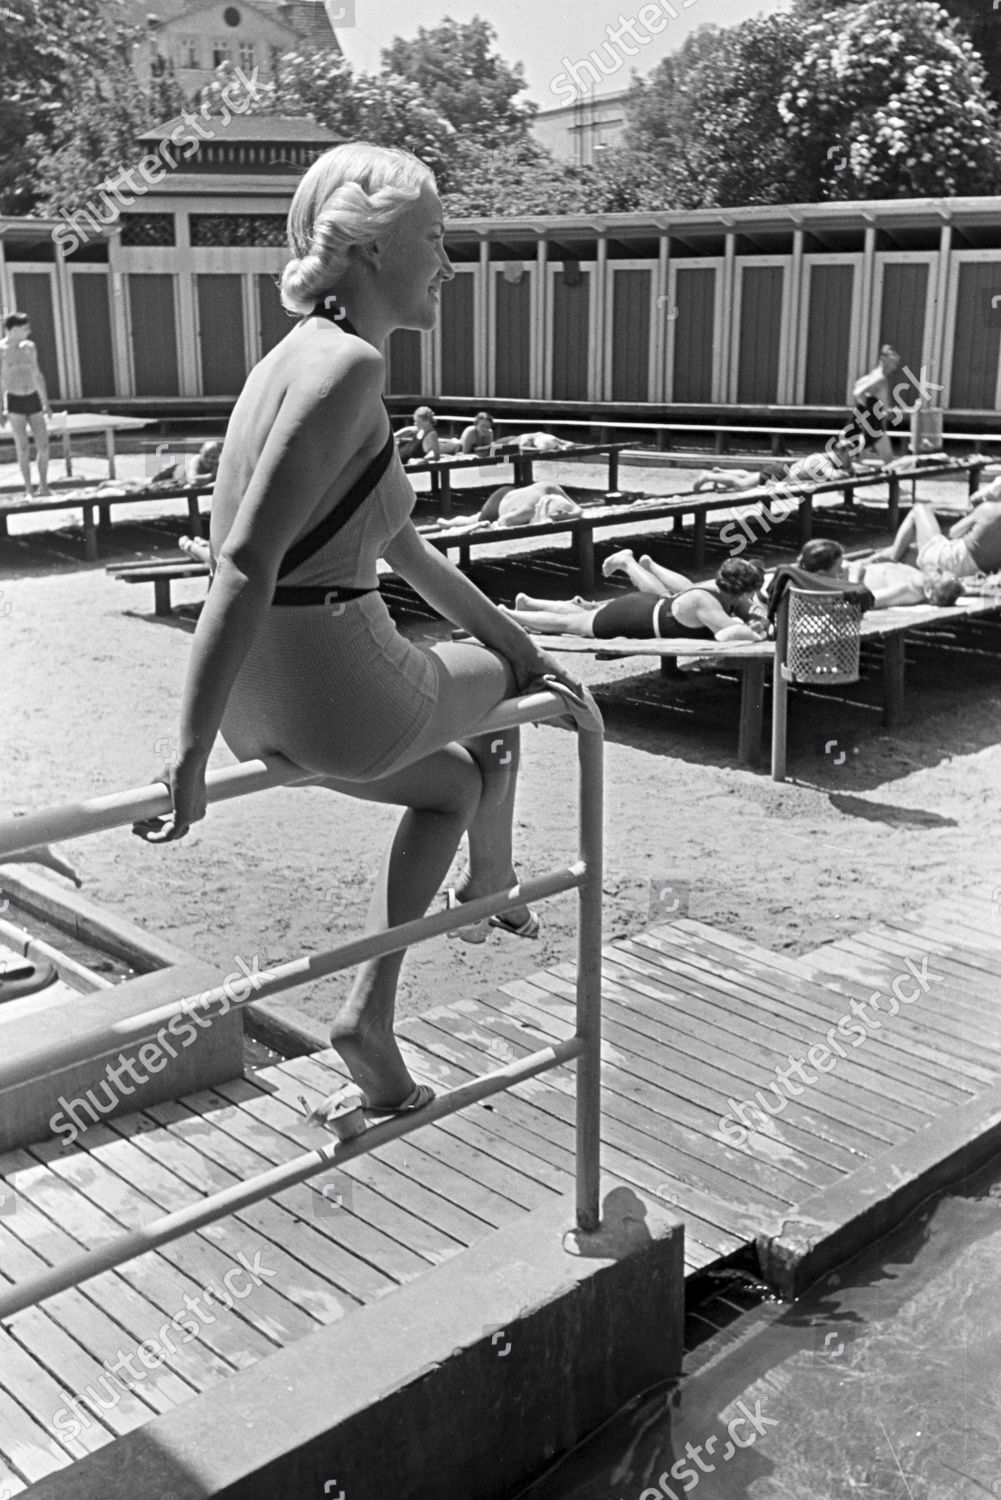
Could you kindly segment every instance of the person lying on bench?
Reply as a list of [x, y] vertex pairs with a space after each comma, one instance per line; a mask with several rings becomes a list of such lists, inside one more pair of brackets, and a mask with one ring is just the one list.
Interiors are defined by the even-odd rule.
[[215, 478], [221, 456], [222, 444], [217, 441], [207, 441], [201, 447], [196, 455], [167, 466], [157, 473], [150, 482], [155, 483], [172, 482], [180, 484], [187, 483], [204, 483]]
[[494, 446], [495, 451], [500, 452], [514, 450], [526, 453], [533, 452], [557, 452], [577, 446], [573, 441], [561, 439], [552, 434], [540, 431], [500, 439]]
[[[707, 587], [708, 585], [696, 585], [687, 577], [658, 563], [645, 553], [638, 560], [630, 549], [622, 549], [606, 558], [602, 566], [603, 575], [609, 579], [616, 573], [623, 573], [638, 592], [652, 594], [662, 599], [693, 587]], [[735, 615], [762, 635], [767, 628], [767, 616], [761, 591], [768, 577], [762, 573], [762, 582], [754, 596], [739, 602], [734, 611]], [[598, 608], [596, 603], [587, 607]]]
[[474, 422], [463, 430], [460, 436], [460, 451], [465, 454], [484, 452], [488, 454], [496, 439], [495, 429], [489, 414], [481, 411], [474, 417]]
[[504, 485], [495, 490], [474, 517], [440, 518], [438, 524], [450, 530], [462, 531], [495, 527], [499, 529], [564, 519], [575, 519], [582, 514], [582, 507], [571, 498], [561, 486], [553, 482], [538, 481], [525, 486]]
[[804, 546], [795, 565], [784, 565], [777, 569], [769, 586], [768, 605], [769, 618], [774, 619], [781, 593], [790, 581], [801, 588], [841, 590], [850, 595], [858, 588], [864, 610], [929, 603], [939, 607], [951, 607], [962, 594], [962, 587], [956, 575], [932, 565], [920, 568], [884, 558], [877, 554], [865, 559], [848, 560], [841, 545], [833, 540], [815, 539]]
[[858, 599], [864, 612], [875, 607], [875, 599], [870, 589], [863, 584], [850, 582], [844, 550], [840, 543], [830, 540], [816, 539], [806, 543], [794, 564], [780, 564], [771, 575], [766, 594], [767, 617], [770, 623], [774, 623], [784, 591], [791, 584], [798, 588], [816, 592], [839, 592]]
[[762, 629], [746, 622], [765, 575], [757, 564], [734, 558], [722, 563], [712, 584], [693, 584], [681, 574], [672, 575], [680, 587], [660, 598], [643, 589], [603, 603], [591, 604], [581, 600], [559, 601], [533, 599], [521, 593], [516, 598], [514, 610], [504, 610], [528, 632], [547, 634], [571, 634], [603, 639], [626, 637], [634, 639], [715, 639], [724, 643], [762, 640]]
[[873, 563], [881, 561], [911, 563], [923, 572], [947, 573], [959, 579], [998, 572], [1001, 568], [1001, 478], [977, 491], [971, 499], [972, 511], [952, 525], [947, 535], [943, 534], [931, 502], [916, 501], [901, 525], [891, 547], [874, 553], [869, 561]]
[[771, 483], [800, 484], [815, 484], [851, 475], [855, 472], [850, 461], [824, 452], [816, 452], [803, 458], [788, 462], [765, 464], [759, 470], [714, 468], [702, 471], [694, 483], [693, 494], [706, 490], [724, 493], [744, 493], [764, 487]]
[[437, 420], [431, 408], [425, 405], [415, 409], [413, 424], [396, 431], [395, 440], [398, 446], [401, 461], [405, 464], [426, 459], [439, 460], [443, 454], [450, 455], [459, 452], [463, 444], [458, 440], [439, 437], [437, 429]]

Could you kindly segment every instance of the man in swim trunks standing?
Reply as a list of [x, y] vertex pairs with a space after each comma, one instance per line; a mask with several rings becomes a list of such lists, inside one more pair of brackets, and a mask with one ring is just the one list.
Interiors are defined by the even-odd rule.
[[28, 426], [35, 438], [40, 495], [52, 494], [47, 482], [49, 444], [45, 418], [52, 416], [45, 381], [39, 365], [36, 346], [30, 339], [30, 320], [26, 314], [14, 312], [6, 317], [3, 325], [5, 337], [0, 342], [0, 385], [3, 397], [3, 407], [0, 426], [9, 418], [18, 461], [27, 494], [35, 494], [31, 480]]
[[849, 421], [839, 434], [835, 452], [840, 461], [848, 460], [847, 467], [851, 468], [851, 460], [859, 458], [866, 449], [871, 448], [884, 464], [894, 460], [893, 448], [886, 434], [886, 418], [890, 405], [890, 377], [900, 368], [902, 361], [900, 354], [888, 343], [881, 347], [877, 365], [855, 383], [852, 394], [854, 405]]

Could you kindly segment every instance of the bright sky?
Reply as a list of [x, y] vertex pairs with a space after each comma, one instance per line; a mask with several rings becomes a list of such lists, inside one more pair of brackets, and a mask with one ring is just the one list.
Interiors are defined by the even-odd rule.
[[[617, 30], [623, 21], [635, 24], [622, 33], [624, 45], [614, 47], [624, 64], [595, 90], [598, 95], [628, 87], [631, 68], [645, 75], [661, 58], [677, 49], [691, 31], [704, 24], [729, 26], [755, 15], [786, 8], [786, 0], [660, 0], [580, 0], [572, 6], [558, 0], [448, 0], [333, 0], [332, 9], [342, 8], [355, 25], [337, 24], [336, 30], [346, 57], [361, 71], [378, 71], [381, 50], [396, 35], [414, 37], [419, 26], [434, 27], [446, 15], [458, 21], [470, 21], [476, 14], [488, 18], [497, 33], [496, 48], [509, 63], [521, 61], [528, 85], [527, 96], [543, 109], [568, 102], [566, 93], [550, 87], [550, 81], [566, 69], [565, 58], [577, 63], [607, 40], [606, 26]], [[649, 20], [651, 7], [660, 11], [647, 27], [639, 18], [645, 9]], [[667, 23], [655, 36], [658, 21]], [[637, 55], [625, 61], [630, 47]], [[607, 68], [608, 52], [602, 52]]]

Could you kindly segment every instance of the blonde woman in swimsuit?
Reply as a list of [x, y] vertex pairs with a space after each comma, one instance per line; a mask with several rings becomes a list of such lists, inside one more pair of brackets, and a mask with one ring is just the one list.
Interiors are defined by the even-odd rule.
[[[282, 275], [282, 302], [303, 321], [253, 369], [233, 411], [217, 478], [211, 520], [212, 585], [194, 637], [182, 705], [178, 760], [169, 773], [173, 812], [135, 827], [151, 843], [178, 839], [206, 814], [205, 769], [218, 731], [241, 760], [280, 753], [338, 793], [406, 808], [377, 883], [365, 931], [375, 933], [425, 914], [465, 833], [469, 844], [469, 874], [451, 898], [460, 903], [514, 883], [512, 828], [518, 753], [517, 731], [477, 738], [474, 729], [494, 707], [547, 674], [569, 684], [564, 672], [455, 567], [421, 540], [410, 519], [415, 496], [403, 471], [383, 402], [385, 341], [395, 328], [430, 330], [437, 320], [441, 284], [454, 274], [445, 250], [442, 211], [431, 172], [411, 154], [360, 143], [333, 148], [309, 168], [296, 193], [288, 222], [292, 258]], [[389, 1114], [425, 1106], [434, 1095], [410, 1076], [392, 1030], [402, 953], [363, 963], [330, 1035], [369, 1110]], [[376, 564], [380, 555], [439, 612], [477, 639], [419, 648], [398, 633], [378, 591]], [[534, 935], [538, 920], [526, 906], [489, 920], [519, 935]], [[335, 1094], [315, 1112], [322, 1123], [338, 1112]]]

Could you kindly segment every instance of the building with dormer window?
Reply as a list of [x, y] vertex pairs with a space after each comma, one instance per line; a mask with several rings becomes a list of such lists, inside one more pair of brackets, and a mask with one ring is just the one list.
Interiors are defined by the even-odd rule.
[[227, 64], [251, 75], [255, 67], [262, 83], [273, 77], [278, 57], [306, 46], [328, 48], [340, 55], [341, 50], [331, 17], [341, 17], [344, 7], [332, 0], [254, 0], [250, 3], [192, 3], [188, 0], [153, 0], [156, 10], [137, 0], [130, 0], [127, 8], [134, 23], [145, 28], [145, 41], [136, 48], [135, 69], [142, 83], [148, 83], [153, 59], [159, 56], [171, 62], [179, 86], [190, 100], [214, 80], [216, 69]]

